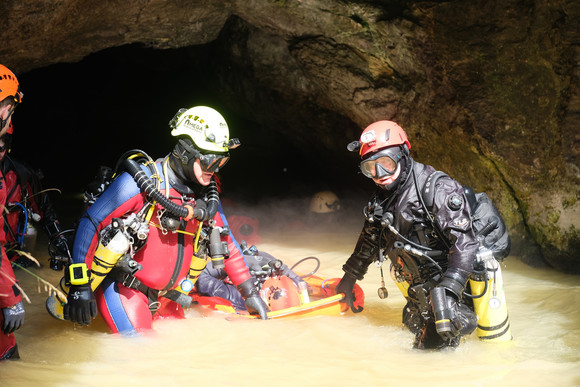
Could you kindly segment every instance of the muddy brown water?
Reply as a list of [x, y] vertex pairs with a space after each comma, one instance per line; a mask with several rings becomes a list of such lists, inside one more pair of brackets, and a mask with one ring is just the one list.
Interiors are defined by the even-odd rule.
[[[454, 386], [580, 386], [580, 277], [526, 266], [515, 257], [509, 257], [502, 266], [513, 339], [510, 343], [481, 343], [474, 334], [463, 341], [458, 349], [446, 351], [424, 352], [411, 349], [413, 337], [401, 324], [401, 310], [405, 302], [390, 278], [385, 278], [390, 297], [382, 301], [376, 293], [380, 283], [379, 270], [373, 267], [360, 284], [365, 292], [365, 309], [361, 314], [261, 321], [257, 320], [228, 320], [223, 313], [204, 317], [196, 310], [188, 310], [186, 320], [159, 320], [154, 324], [155, 331], [142, 337], [128, 338], [110, 334], [99, 316], [89, 328], [52, 319], [45, 310], [46, 292], [38, 291], [37, 280], [21, 271], [16, 273], [32, 302], [26, 306], [26, 323], [16, 334], [21, 360], [0, 362], [0, 386], [157, 386], [176, 385], [221, 386], [271, 385], [282, 386], [351, 386], [417, 385]], [[289, 233], [264, 232], [259, 247], [291, 265], [306, 256], [317, 256], [322, 262], [317, 274], [327, 277], [340, 277], [342, 265], [353, 249], [358, 233], [357, 229], [330, 233], [295, 230]], [[44, 268], [32, 270], [55, 285], [61, 274]], [[46, 255], [37, 247], [37, 258], [46, 263]]]

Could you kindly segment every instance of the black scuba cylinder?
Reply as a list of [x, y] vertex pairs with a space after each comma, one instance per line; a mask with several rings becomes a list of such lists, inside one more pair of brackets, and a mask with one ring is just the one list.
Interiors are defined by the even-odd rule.
[[[174, 203], [166, 197], [156, 188], [151, 180], [141, 168], [138, 163], [130, 159], [126, 159], [123, 163], [123, 168], [132, 176], [140, 190], [152, 199], [159, 203], [164, 208], [173, 215], [187, 219], [190, 218], [194, 218], [202, 221], [207, 219], [207, 215], [209, 212], [205, 209], [195, 207], [195, 208], [190, 205], [182, 206]], [[216, 208], [217, 211], [217, 204], [215, 204]]]

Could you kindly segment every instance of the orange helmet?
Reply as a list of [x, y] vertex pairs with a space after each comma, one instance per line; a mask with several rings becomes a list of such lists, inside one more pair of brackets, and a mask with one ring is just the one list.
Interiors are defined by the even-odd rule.
[[360, 155], [363, 158], [369, 154], [388, 147], [406, 144], [409, 150], [411, 147], [410, 143], [404, 130], [396, 123], [392, 121], [382, 120], [383, 121], [378, 121], [366, 127], [360, 137]]
[[267, 304], [272, 312], [300, 305], [300, 295], [297, 287], [293, 281], [288, 276], [281, 276], [279, 277], [269, 277], [262, 286], [261, 294], [262, 298]]
[[0, 102], [9, 97], [13, 97], [15, 103], [20, 103], [22, 100], [22, 94], [20, 91], [19, 83], [16, 76], [13, 73], [13, 72], [3, 65], [0, 65]]

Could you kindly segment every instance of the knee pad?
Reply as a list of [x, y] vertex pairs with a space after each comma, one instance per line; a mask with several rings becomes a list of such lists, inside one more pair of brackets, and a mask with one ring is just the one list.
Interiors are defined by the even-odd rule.
[[112, 332], [130, 336], [138, 332], [144, 331], [152, 329], [152, 315], [149, 306], [149, 301], [147, 296], [141, 292], [135, 289], [128, 288], [115, 281], [105, 279], [95, 295], [101, 315]]

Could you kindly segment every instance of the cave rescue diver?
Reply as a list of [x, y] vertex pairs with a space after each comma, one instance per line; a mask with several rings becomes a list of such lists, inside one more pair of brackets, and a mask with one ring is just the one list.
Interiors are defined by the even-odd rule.
[[[0, 240], [0, 360], [20, 358], [14, 332], [24, 324], [25, 312], [22, 301], [22, 296], [10, 262], [7, 257], [4, 246], [5, 241]], [[17, 77], [5, 66], [0, 64], [0, 136], [4, 135], [10, 126], [13, 112], [22, 100], [22, 95]], [[6, 185], [3, 181], [5, 175], [0, 175], [0, 211], [4, 212], [7, 196]], [[0, 229], [3, 228], [4, 217], [0, 217]]]
[[[261, 299], [237, 243], [227, 230], [227, 222], [219, 202], [214, 173], [219, 171], [229, 159], [229, 150], [239, 145], [239, 140], [229, 138], [229, 128], [223, 116], [214, 109], [202, 105], [187, 109], [180, 109], [170, 122], [171, 134], [178, 140], [170, 155], [144, 166], [127, 159], [124, 164], [128, 173], [121, 173], [94, 202], [79, 222], [73, 246], [72, 265], [64, 270], [70, 287], [63, 312], [64, 318], [80, 324], [89, 324], [97, 314], [97, 307], [112, 332], [130, 335], [151, 329], [154, 317], [160, 304], [159, 298], [171, 294], [184, 283], [196, 281], [189, 274], [191, 268], [202, 269], [208, 254], [215, 264], [222, 265], [244, 299], [248, 312], [267, 318], [267, 307]], [[102, 258], [111, 251], [122, 256], [116, 263]], [[104, 255], [96, 251], [106, 243], [111, 246], [115, 243]], [[102, 281], [94, 296], [92, 285], [96, 281]], [[126, 238], [115, 239], [124, 233]], [[126, 244], [127, 239], [135, 243]]]
[[336, 290], [345, 293], [345, 301], [355, 313], [363, 310], [356, 306], [356, 298], [352, 291], [354, 283], [363, 279], [371, 263], [375, 262], [380, 269], [386, 254], [391, 262], [391, 275], [407, 300], [402, 315], [403, 322], [415, 336], [414, 347], [420, 349], [438, 349], [458, 346], [462, 336], [468, 335], [476, 329], [478, 318], [474, 309], [473, 300], [465, 294], [470, 290], [468, 281], [473, 274], [480, 243], [473, 226], [470, 209], [473, 202], [467, 199], [465, 188], [455, 180], [446, 175], [438, 179], [434, 186], [429, 187], [434, 193], [433, 207], [428, 210], [423, 202], [421, 190], [435, 171], [434, 167], [414, 161], [409, 152], [411, 145], [404, 130], [395, 122], [383, 120], [374, 123], [365, 128], [358, 141], [351, 142], [347, 147], [349, 151], [360, 151], [360, 169], [365, 176], [373, 180], [378, 188], [364, 209], [365, 222], [354, 251], [342, 268], [345, 273]]

